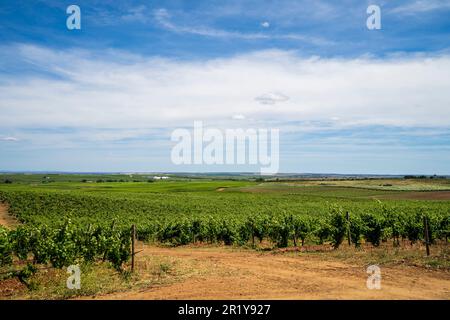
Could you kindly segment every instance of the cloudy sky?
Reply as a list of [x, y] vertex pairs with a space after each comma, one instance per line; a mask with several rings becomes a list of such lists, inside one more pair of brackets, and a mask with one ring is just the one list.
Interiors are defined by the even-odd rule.
[[[408, 174], [450, 174], [450, 0], [370, 1], [233, 0], [221, 1], [83, 1], [0, 1], [0, 170], [107, 171], [258, 171], [254, 166], [174, 165], [170, 158], [172, 146], [171, 133], [177, 128], [191, 128], [194, 121], [203, 121], [204, 126], [214, 128], [276, 128], [280, 130], [280, 172]], [[367, 8], [371, 3], [381, 7], [382, 30], [367, 30]], [[81, 7], [81, 30], [68, 30], [66, 9], [71, 3]]]

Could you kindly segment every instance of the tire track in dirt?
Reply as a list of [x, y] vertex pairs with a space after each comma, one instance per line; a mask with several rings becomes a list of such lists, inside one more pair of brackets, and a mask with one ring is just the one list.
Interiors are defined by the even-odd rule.
[[204, 267], [210, 270], [201, 276], [196, 275], [172, 284], [95, 297], [101, 299], [450, 299], [450, 272], [428, 271], [424, 269], [404, 266], [382, 267], [382, 290], [369, 290], [366, 286], [367, 275], [365, 265], [358, 266], [336, 261], [325, 260], [309, 256], [288, 256], [283, 254], [263, 253], [242, 250], [238, 251], [222, 247], [208, 248], [164, 248], [146, 245], [142, 255], [147, 255], [176, 258], [182, 261], [203, 261]]

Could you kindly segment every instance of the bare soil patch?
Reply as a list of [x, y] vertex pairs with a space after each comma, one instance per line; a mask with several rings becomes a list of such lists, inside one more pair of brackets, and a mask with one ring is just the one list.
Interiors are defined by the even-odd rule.
[[3, 299], [16, 295], [19, 292], [23, 292], [27, 289], [25, 285], [18, 280], [20, 279], [14, 278], [4, 280], [0, 281], [0, 300]]
[[398, 193], [389, 195], [385, 195], [378, 198], [392, 199], [396, 199], [419, 200], [450, 200], [450, 191], [425, 191], [421, 192], [410, 192]]
[[9, 209], [8, 205], [4, 203], [0, 203], [0, 225], [1, 225], [10, 229], [15, 227], [20, 224], [19, 223], [17, 219], [11, 215], [9, 214], [8, 209]]
[[439, 271], [400, 265], [381, 268], [382, 276], [382, 290], [369, 290], [366, 285], [367, 278], [366, 265], [343, 262], [302, 254], [275, 254], [271, 252], [260, 252], [220, 247], [189, 247], [167, 248], [152, 246], [145, 246], [143, 255], [175, 258], [182, 263], [192, 263], [194, 260], [199, 271], [174, 283], [96, 297], [100, 299], [450, 299], [450, 273], [446, 271]]

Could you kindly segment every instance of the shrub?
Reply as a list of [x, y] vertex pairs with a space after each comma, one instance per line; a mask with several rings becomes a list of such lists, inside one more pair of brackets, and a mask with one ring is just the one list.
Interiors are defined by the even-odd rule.
[[351, 215], [350, 218], [349, 228], [351, 241], [355, 246], [355, 247], [359, 247], [361, 243], [361, 238], [364, 234], [366, 230], [365, 226], [363, 221], [359, 215]]
[[414, 243], [420, 239], [423, 232], [423, 224], [422, 215], [421, 211], [416, 213], [405, 216], [404, 232], [404, 236], [405, 236], [410, 240], [411, 244]]
[[347, 220], [342, 208], [337, 206], [332, 206], [330, 214], [330, 234], [333, 246], [336, 250], [340, 246], [346, 234], [347, 228]]
[[306, 216], [296, 216], [293, 220], [294, 245], [298, 245], [296, 243], [297, 238], [301, 239], [301, 245], [304, 246], [305, 241], [307, 237], [311, 234], [312, 230], [312, 221], [310, 217]]
[[331, 226], [329, 222], [329, 219], [321, 217], [322, 218], [315, 219], [316, 229], [314, 233], [317, 236], [319, 240], [319, 244], [323, 244], [324, 242], [325, 241], [329, 239], [331, 235]]
[[366, 213], [361, 214], [361, 218], [364, 224], [364, 236], [367, 241], [371, 242], [373, 246], [379, 246], [382, 239], [383, 233], [384, 231], [385, 221], [382, 215], [380, 214]]
[[0, 226], [0, 266], [7, 265], [11, 263], [12, 262], [12, 258], [13, 250], [12, 245], [10, 241], [8, 231], [4, 228]]

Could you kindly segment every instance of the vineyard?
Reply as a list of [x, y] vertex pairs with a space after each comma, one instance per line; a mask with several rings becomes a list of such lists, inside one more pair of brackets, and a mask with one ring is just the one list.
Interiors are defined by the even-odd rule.
[[[263, 242], [273, 247], [303, 246], [308, 243], [338, 248], [344, 240], [356, 247], [368, 242], [375, 247], [386, 241], [398, 246], [406, 242], [410, 244], [425, 241], [424, 222], [426, 218], [430, 243], [448, 243], [450, 232], [450, 205], [448, 201], [418, 201], [392, 200], [380, 201], [372, 196], [383, 195], [383, 191], [376, 190], [322, 189], [320, 194], [317, 187], [305, 188], [302, 192], [274, 193], [267, 194], [242, 192], [253, 183], [248, 182], [193, 182], [114, 184], [101, 184], [89, 188], [76, 184], [45, 186], [14, 185], [0, 188], [0, 201], [9, 204], [9, 210], [23, 225], [14, 230], [0, 229], [0, 265], [8, 265], [18, 260], [41, 264], [49, 264], [58, 268], [84, 261], [106, 260], [119, 270], [130, 257], [130, 225], [136, 224], [138, 240], [175, 246], [201, 242], [218, 244], [256, 247]], [[215, 191], [220, 186], [228, 189], [224, 192]]]
[[125, 231], [95, 227], [82, 228], [74, 225], [70, 221], [60, 226], [54, 226], [50, 228], [45, 226], [34, 227], [32, 226], [20, 227], [16, 230], [10, 231], [0, 227], [0, 265], [12, 264], [14, 256], [22, 261], [27, 261], [31, 255], [33, 264], [50, 264], [54, 267], [59, 268], [77, 263], [82, 261], [89, 262], [99, 258], [110, 261], [116, 268], [120, 269], [123, 262], [127, 261], [130, 256], [130, 237], [129, 233]]

